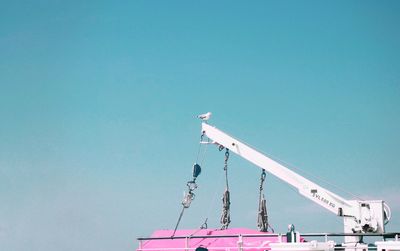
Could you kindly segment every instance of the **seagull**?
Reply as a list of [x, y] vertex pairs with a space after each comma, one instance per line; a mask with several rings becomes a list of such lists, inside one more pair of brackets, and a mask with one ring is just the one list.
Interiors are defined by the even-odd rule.
[[211, 112], [207, 112], [207, 113], [199, 115], [196, 117], [198, 118], [204, 121], [205, 121], [209, 120], [212, 114]]

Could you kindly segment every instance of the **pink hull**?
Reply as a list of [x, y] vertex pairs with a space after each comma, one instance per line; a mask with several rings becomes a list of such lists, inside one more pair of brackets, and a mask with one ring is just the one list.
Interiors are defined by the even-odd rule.
[[[235, 251], [239, 250], [239, 235], [242, 235], [242, 251], [258, 251], [269, 250], [269, 244], [275, 242], [279, 242], [278, 237], [276, 236], [260, 236], [254, 237], [254, 235], [272, 234], [244, 228], [233, 228], [235, 229], [220, 230], [212, 229], [190, 230], [180, 230], [176, 231], [174, 238], [150, 240], [143, 240], [140, 247], [137, 251], [158, 251], [162, 250], [171, 251], [186, 251], [184, 250], [193, 251], [199, 247], [207, 248], [210, 251]], [[151, 238], [168, 237], [172, 237], [173, 231], [171, 230], [158, 230], [152, 234]], [[286, 238], [284, 235], [281, 240], [286, 243]], [[190, 237], [188, 238], [178, 238], [180, 237]], [[251, 237], [246, 235], [252, 235]]]

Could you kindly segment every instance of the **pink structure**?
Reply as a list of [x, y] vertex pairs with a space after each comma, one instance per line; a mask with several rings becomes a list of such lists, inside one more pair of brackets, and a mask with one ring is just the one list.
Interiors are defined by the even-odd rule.
[[198, 251], [205, 251], [205, 249], [212, 251], [259, 251], [270, 250], [269, 244], [276, 242], [286, 242], [286, 236], [279, 236], [276, 234], [261, 232], [254, 230], [243, 228], [234, 228], [226, 230], [210, 229], [184, 230], [177, 230], [173, 238], [172, 235], [174, 230], [158, 230], [154, 232], [150, 238], [145, 238], [140, 240], [140, 245], [137, 251], [159, 251], [163, 250], [168, 251], [194, 251], [198, 248]]

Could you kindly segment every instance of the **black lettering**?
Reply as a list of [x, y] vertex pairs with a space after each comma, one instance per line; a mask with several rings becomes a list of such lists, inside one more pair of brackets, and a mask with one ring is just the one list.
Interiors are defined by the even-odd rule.
[[318, 194], [316, 189], [312, 189], [311, 191], [312, 195], [312, 197], [317, 199], [331, 207], [334, 208], [336, 207], [334, 203], [331, 202], [327, 199]]

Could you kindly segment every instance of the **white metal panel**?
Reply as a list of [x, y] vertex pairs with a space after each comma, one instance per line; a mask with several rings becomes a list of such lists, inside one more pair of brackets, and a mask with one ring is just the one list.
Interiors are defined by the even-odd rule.
[[225, 147], [247, 160], [260, 167], [298, 189], [299, 193], [325, 208], [337, 215], [339, 208], [342, 208], [344, 214], [349, 212], [351, 205], [344, 199], [339, 196], [332, 193], [309, 180], [301, 176], [272, 159], [234, 138], [214, 127], [206, 123], [202, 123], [202, 129], [204, 134], [216, 143]]

